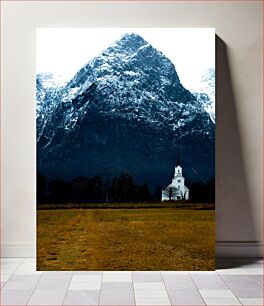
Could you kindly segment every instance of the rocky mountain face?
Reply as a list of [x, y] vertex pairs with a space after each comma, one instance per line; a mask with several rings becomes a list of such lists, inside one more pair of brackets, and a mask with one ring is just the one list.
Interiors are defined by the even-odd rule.
[[48, 73], [37, 74], [36, 81], [36, 110], [37, 138], [37, 142], [43, 134], [43, 130], [49, 126], [52, 119], [52, 117], [57, 105], [57, 96], [64, 86], [64, 85], [57, 81], [58, 77], [52, 74]]
[[203, 108], [207, 111], [211, 118], [214, 123], [215, 123], [215, 69], [213, 68], [208, 68], [197, 83], [194, 87], [195, 88], [190, 88], [191, 91], [198, 101], [202, 104]]
[[69, 83], [62, 87], [44, 86], [47, 82], [47, 76], [37, 75], [37, 141], [38, 171], [50, 178], [61, 178], [66, 180], [79, 176], [90, 176], [98, 175], [105, 181], [110, 181], [113, 177], [126, 173], [130, 174], [137, 184], [147, 183], [153, 191], [159, 185], [166, 185], [172, 177], [179, 150], [180, 150], [180, 160], [187, 182], [206, 181], [214, 177], [214, 153], [215, 127], [210, 117], [199, 100], [185, 88], [181, 84], [173, 63], [160, 52], [154, 48], [140, 36], [132, 33], [127, 34], [85, 65], [73, 78]]

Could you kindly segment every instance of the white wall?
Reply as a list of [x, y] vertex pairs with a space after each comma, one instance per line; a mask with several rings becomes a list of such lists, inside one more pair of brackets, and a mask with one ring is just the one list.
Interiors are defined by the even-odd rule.
[[262, 125], [262, 2], [252, 1], [199, 1], [168, 2], [162, 1], [115, 2], [41, 1], [1, 1], [2, 11], [2, 90], [1, 94], [2, 110], [1, 114], [2, 184], [2, 214], [1, 218], [2, 242], [2, 256], [34, 256], [35, 252], [35, 145], [35, 109], [34, 88], [35, 66], [35, 27], [216, 27], [216, 33], [221, 39], [217, 39], [217, 215], [217, 255], [260, 255], [262, 235]]

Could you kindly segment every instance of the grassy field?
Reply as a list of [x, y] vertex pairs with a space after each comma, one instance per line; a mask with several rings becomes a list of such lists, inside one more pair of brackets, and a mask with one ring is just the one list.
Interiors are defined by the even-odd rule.
[[69, 209], [37, 210], [37, 270], [43, 270], [176, 270], [215, 270], [215, 219], [214, 210], [209, 210], [201, 205], [194, 208], [153, 208], [113, 209], [96, 208], [82, 209]]

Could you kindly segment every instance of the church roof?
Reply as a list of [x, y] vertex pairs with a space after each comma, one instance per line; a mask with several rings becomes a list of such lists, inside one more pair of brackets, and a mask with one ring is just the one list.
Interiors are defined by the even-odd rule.
[[174, 185], [171, 183], [169, 184], [161, 190], [163, 191], [165, 190], [169, 187], [174, 188], [178, 190], [179, 188]]
[[170, 185], [172, 183], [170, 183], [168, 184], [162, 188], [162, 191], [166, 190]]
[[[179, 188], [176, 186], [172, 184], [174, 183], [171, 183], [162, 188], [162, 191], [164, 191], [168, 188], [171, 187], [169, 188], [174, 188], [178, 190]], [[189, 189], [185, 184], [184, 187], [185, 191], [189, 191]]]

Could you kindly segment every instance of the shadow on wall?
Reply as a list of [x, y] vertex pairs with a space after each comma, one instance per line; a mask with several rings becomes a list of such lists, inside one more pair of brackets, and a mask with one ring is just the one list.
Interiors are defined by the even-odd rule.
[[247, 183], [247, 179], [248, 175], [245, 169], [242, 151], [242, 136], [239, 128], [237, 108], [240, 103], [235, 98], [232, 86], [232, 77], [230, 71], [228, 52], [228, 48], [224, 42], [216, 35], [216, 125], [216, 218], [216, 239], [219, 243], [256, 241], [256, 234], [253, 215], [253, 207]]

